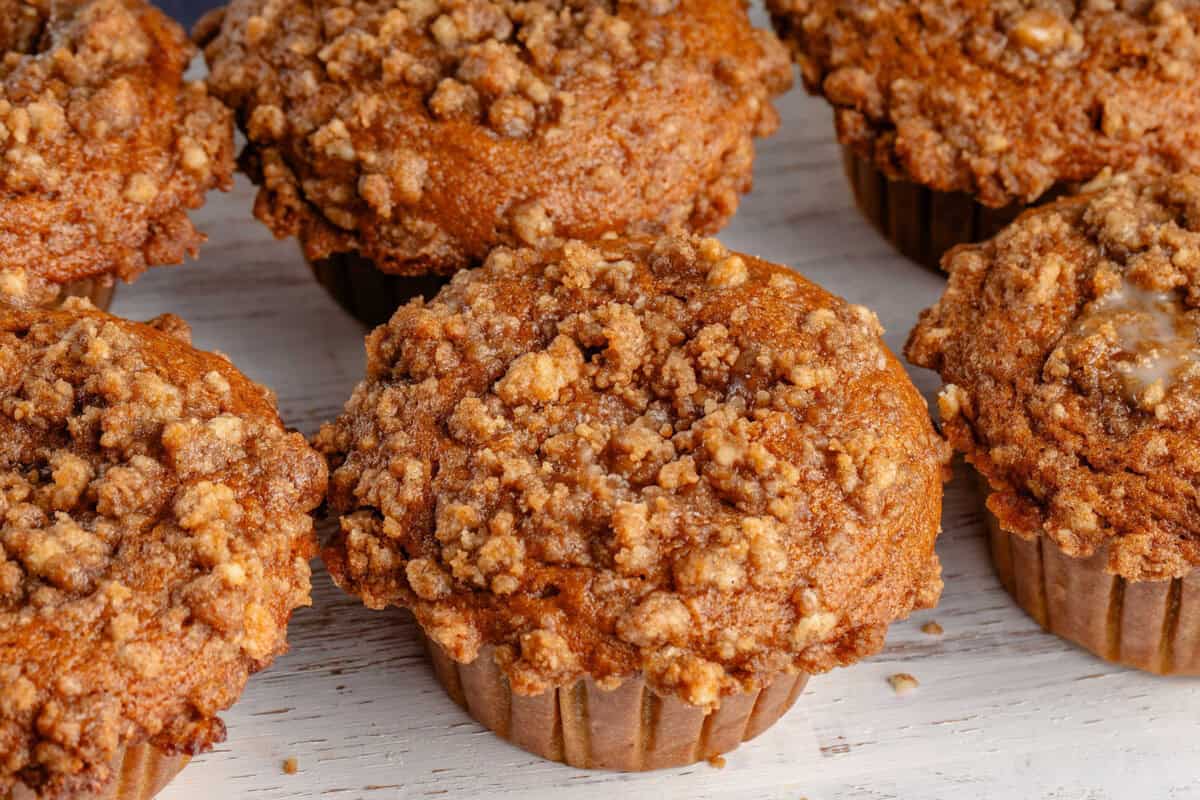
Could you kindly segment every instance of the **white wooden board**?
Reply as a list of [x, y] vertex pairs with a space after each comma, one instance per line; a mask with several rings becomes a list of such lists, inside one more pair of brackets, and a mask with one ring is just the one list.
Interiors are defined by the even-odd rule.
[[[706, 765], [636, 776], [586, 772], [539, 760], [493, 737], [444, 696], [425, 664], [410, 619], [399, 611], [372, 613], [338, 591], [318, 568], [313, 608], [296, 613], [291, 629], [292, 652], [251, 681], [240, 703], [224, 715], [230, 729], [227, 743], [200, 757], [161, 796], [162, 800], [471, 797], [571, 800], [618, 797], [831, 799], [1052, 798], [1063, 800], [1200, 797], [1199, 681], [1161, 679], [1115, 668], [1042, 631], [1001, 591], [988, 560], [975, 491], [961, 468], [947, 492], [940, 550], [947, 586], [940, 608], [893, 626], [885, 652], [859, 665], [814, 678], [794, 711], [766, 734], [732, 754], [722, 770]], [[197, 263], [155, 271], [120, 292], [113, 311], [137, 319], [173, 311], [191, 322], [198, 345], [228, 353], [242, 370], [277, 390], [286, 422], [308, 433], [336, 413], [363, 371], [362, 332], [311, 279], [294, 241], [276, 242], [251, 215], [253, 189], [241, 178], [232, 194], [213, 197], [195, 217], [212, 238]], [[796, 267], [824, 287], [878, 311], [897, 350], [920, 310], [937, 298], [942, 279], [896, 255], [856, 213], [842, 175], [828, 107], [796, 90], [781, 101], [781, 133], [760, 146], [755, 188], [722, 238], [731, 247]], [[885, 679], [896, 672], [912, 672], [922, 684], [914, 694], [897, 698]], [[929, 397], [936, 387], [935, 375], [915, 370], [912, 377]], [[946, 634], [933, 638], [918, 630], [928, 620], [938, 620]], [[282, 763], [295, 756], [300, 772], [285, 775]]]

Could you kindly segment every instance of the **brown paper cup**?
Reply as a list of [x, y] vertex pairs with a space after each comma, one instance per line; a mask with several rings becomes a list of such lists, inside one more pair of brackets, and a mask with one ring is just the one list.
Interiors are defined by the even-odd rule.
[[116, 289], [115, 281], [110, 277], [85, 279], [71, 282], [62, 286], [59, 296], [53, 305], [57, 306], [62, 304], [68, 297], [77, 297], [86, 298], [99, 309], [107, 311], [111, 305]]
[[[906, 257], [930, 269], [939, 270], [941, 257], [950, 249], [959, 244], [983, 241], [997, 234], [1029, 206], [1014, 204], [997, 209], [980, 204], [970, 194], [935, 191], [914, 183], [889, 179], [871, 164], [843, 146], [843, 165], [860, 210], [874, 226]], [[1055, 195], [1051, 191], [1045, 199]]]
[[[104, 791], [79, 796], [76, 800], [150, 800], [178, 775], [191, 759], [185, 755], [169, 755], [148, 744], [125, 748], [114, 762], [114, 779]], [[26, 787], [18, 786], [12, 796], [12, 800], [36, 800], [36, 794]]]
[[482, 724], [510, 742], [544, 758], [565, 763], [577, 768], [640, 771], [683, 766], [724, 754], [765, 731], [791, 707], [807, 683], [808, 675], [779, 675], [762, 690], [724, 698], [718, 710], [709, 714], [676, 698], [661, 696], [648, 688], [643, 677], [628, 678], [615, 690], [600, 689], [590, 678], [533, 697], [513, 694], [493, 658], [494, 648], [485, 648], [471, 664], [457, 664], [438, 645], [425, 641], [437, 677], [451, 698]]
[[417, 277], [392, 275], [379, 271], [372, 261], [354, 253], [346, 253], [308, 262], [317, 280], [347, 312], [366, 325], [373, 327], [387, 322], [398, 307], [417, 296], [430, 298], [450, 280], [450, 276], [430, 275]]
[[993, 562], [1004, 589], [1046, 630], [1077, 644], [1108, 661], [1162, 675], [1200, 675], [1200, 570], [1194, 570], [1182, 579], [1132, 582], [1106, 571], [1107, 553], [1103, 550], [1086, 559], [1068, 556], [1051, 540], [1041, 535], [1030, 541], [1002, 530], [997, 519], [985, 509]]

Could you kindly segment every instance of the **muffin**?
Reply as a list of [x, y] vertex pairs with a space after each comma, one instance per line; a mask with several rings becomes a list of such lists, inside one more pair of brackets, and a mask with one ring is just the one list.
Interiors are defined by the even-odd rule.
[[940, 372], [946, 384], [939, 401], [944, 432], [986, 480], [992, 554], [1002, 582], [1020, 605], [1047, 629], [1111, 661], [1162, 674], [1200, 674], [1200, 515], [1195, 502], [1200, 442], [1200, 175], [1118, 180], [1091, 193], [1027, 212], [991, 242], [957, 248], [946, 258], [951, 280], [943, 298], [923, 314], [906, 347], [910, 361]]
[[671, 237], [652, 240], [568, 241], [551, 250], [497, 248], [480, 269], [461, 272], [430, 302], [411, 301], [367, 338], [368, 372], [337, 421], [322, 427], [314, 442], [332, 467], [328, 508], [341, 522], [322, 554], [336, 582], [372, 608], [409, 607], [427, 639], [438, 678], [451, 696], [485, 726], [536, 754], [580, 767], [637, 770], [681, 765], [717, 756], [769, 727], [796, 699], [809, 675], [851, 663], [881, 649], [889, 622], [936, 601], [942, 585], [933, 543], [939, 527], [943, 470], [950, 450], [932, 429], [924, 402], [881, 341], [875, 315], [837, 299], [790, 270], [730, 252], [714, 239]]
[[571, 3], [516, 0], [368, 0], [350, 5], [269, 0], [236, 0], [197, 26], [196, 37], [207, 44], [212, 90], [234, 108], [249, 141], [241, 166], [261, 186], [254, 213], [280, 237], [297, 236], [321, 281], [353, 312], [372, 323], [385, 321], [413, 287], [390, 276], [447, 275], [478, 264], [494, 246], [533, 243], [552, 235], [588, 239], [610, 232], [657, 234], [675, 227], [713, 233], [731, 216], [751, 182], [754, 137], [771, 134], [779, 124], [770, 98], [791, 85], [787, 52], [770, 32], [752, 28], [741, 0], [581, 0]]
[[949, 247], [993, 236], [1025, 207], [1048, 200], [1111, 169], [1169, 172], [1200, 167], [1200, 102], [1199, 7], [1191, 3], [1039, 0], [854, 2], [843, 0], [768, 0], [778, 31], [792, 46], [807, 88], [832, 103], [848, 176], [861, 211], [907, 257], [934, 268]]
[[245, 378], [224, 357], [191, 349], [186, 325], [170, 316], [143, 325], [108, 316], [82, 301], [70, 301], [62, 311], [0, 309], [0, 795], [16, 800], [73, 798], [139, 800], [151, 797], [196, 754], [225, 738], [218, 712], [235, 702], [248, 678], [286, 650], [285, 631], [292, 609], [309, 604], [309, 559], [316, 550], [310, 511], [323, 497], [327, 468], [301, 435], [284, 431], [269, 392]]
[[106, 308], [117, 278], [131, 281], [152, 265], [179, 263], [205, 239], [187, 218], [188, 209], [200, 207], [209, 188], [230, 186], [233, 167], [232, 115], [198, 83], [186, 83], [182, 77], [194, 51], [182, 29], [143, 0], [95, 0], [61, 3], [0, 0], [0, 233], [0, 301], [27, 307], [56, 304], [68, 296], [83, 296]]

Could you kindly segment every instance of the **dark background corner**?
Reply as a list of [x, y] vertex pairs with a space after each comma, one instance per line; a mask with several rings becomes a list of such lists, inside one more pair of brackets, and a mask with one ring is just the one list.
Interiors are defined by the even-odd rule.
[[154, 0], [157, 5], [180, 22], [190, 31], [191, 27], [205, 12], [222, 4], [222, 0]]

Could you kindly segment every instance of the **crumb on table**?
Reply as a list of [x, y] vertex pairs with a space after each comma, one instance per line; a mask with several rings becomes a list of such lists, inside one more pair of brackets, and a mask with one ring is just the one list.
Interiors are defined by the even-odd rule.
[[940, 636], [945, 632], [943, 628], [937, 621], [929, 621], [921, 626], [920, 631], [931, 636]]
[[893, 690], [897, 696], [905, 696], [915, 691], [920, 685], [916, 677], [907, 673], [898, 673], [889, 677], [888, 680]]
[[285, 759], [283, 763], [283, 772], [289, 775], [293, 775], [297, 773], [299, 769], [298, 760], [296, 757], [292, 756]]

